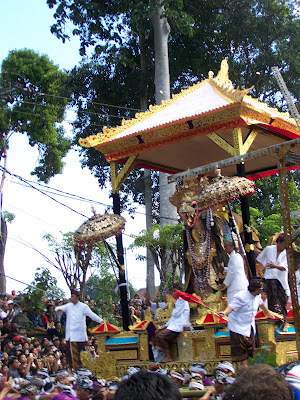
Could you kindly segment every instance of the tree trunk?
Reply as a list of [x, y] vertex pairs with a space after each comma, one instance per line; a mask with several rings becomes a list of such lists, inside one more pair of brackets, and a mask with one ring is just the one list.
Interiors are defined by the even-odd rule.
[[[141, 110], [146, 111], [148, 104], [148, 94], [146, 80], [146, 61], [145, 38], [145, 31], [144, 20], [140, 22], [139, 31], [139, 39], [140, 55], [141, 77], [140, 83], [141, 87]], [[144, 171], [145, 199], [146, 226], [148, 232], [153, 222], [152, 215], [152, 193], [151, 189], [152, 185], [151, 176], [151, 171], [146, 169]], [[155, 285], [154, 264], [152, 255], [150, 250], [147, 248], [146, 258], [147, 262], [146, 289], [150, 296], [152, 300], [155, 298]]]
[[[145, 200], [146, 222], [146, 228], [148, 232], [153, 222], [152, 215], [152, 199], [151, 188], [152, 184], [151, 179], [151, 171], [144, 169], [145, 192]], [[154, 263], [152, 254], [149, 248], [147, 248], [147, 265], [146, 288], [149, 295], [152, 300], [155, 298], [155, 286]]]
[[4, 268], [4, 259], [5, 251], [7, 236], [7, 225], [1, 214], [1, 226], [0, 255], [0, 293], [6, 293], [6, 280]]
[[[151, 19], [153, 25], [154, 33], [155, 66], [155, 97], [157, 105], [161, 104], [163, 100], [167, 100], [170, 99], [170, 79], [169, 70], [168, 47], [168, 39], [170, 31], [170, 27], [166, 18], [161, 18], [163, 7], [157, 7]], [[159, 177], [160, 197], [160, 223], [163, 227], [167, 224], [175, 225], [177, 222], [177, 214], [176, 209], [169, 201], [169, 197], [175, 192], [175, 184], [168, 184], [168, 175], [161, 172]]]

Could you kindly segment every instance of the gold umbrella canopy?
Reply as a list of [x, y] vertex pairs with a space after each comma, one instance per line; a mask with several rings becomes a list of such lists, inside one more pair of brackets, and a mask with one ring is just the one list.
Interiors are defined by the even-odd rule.
[[223, 177], [220, 172], [220, 170], [217, 170], [217, 177], [213, 179], [211, 183], [204, 188], [199, 195], [197, 200], [198, 206], [200, 211], [224, 202], [234, 199], [238, 197], [247, 195], [255, 192], [255, 188], [254, 190], [255, 183], [247, 178], [234, 176], [235, 177]]
[[92, 217], [86, 221], [78, 228], [74, 234], [74, 240], [76, 246], [81, 248], [92, 247], [110, 237], [120, 235], [124, 229], [125, 223], [125, 219], [119, 215], [115, 214], [111, 214], [97, 215], [97, 214]]

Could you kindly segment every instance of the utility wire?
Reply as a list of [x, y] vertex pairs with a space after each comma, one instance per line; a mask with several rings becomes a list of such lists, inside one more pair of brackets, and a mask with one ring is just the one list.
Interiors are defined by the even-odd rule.
[[[65, 192], [59, 189], [52, 188], [49, 186], [36, 182], [31, 181], [27, 179], [23, 178], [18, 175], [12, 174], [11, 172], [7, 171], [7, 173], [11, 176], [15, 177], [23, 182], [25, 187], [28, 186], [35, 189], [40, 192], [46, 195], [47, 194], [43, 191], [38, 189], [39, 188], [34, 187], [34, 185], [38, 185], [44, 188], [46, 188], [58, 193], [51, 193], [54, 195], [62, 195], [63, 197], [72, 198], [75, 200], [87, 202], [94, 204], [98, 204], [106, 207], [110, 209], [114, 207], [110, 204], [103, 203], [96, 200], [93, 200], [69, 193], [70, 192]], [[144, 215], [142, 216], [150, 215], [154, 217], [154, 214], [148, 214], [144, 212], [138, 211], [134, 211], [133, 214]], [[163, 218], [172, 221], [177, 221], [177, 218], [175, 218], [164, 216], [166, 217], [161, 217]], [[0, 166], [0, 170], [4, 168]], [[86, 216], [82, 214], [79, 215], [82, 215], [86, 217]], [[11, 183], [15, 183], [17, 182], [13, 182]], [[73, 210], [72, 208], [69, 209]]]
[[[127, 110], [132, 111], [136, 111], [141, 112], [142, 110], [140, 109], [122, 106], [119, 106], [111, 104], [103, 103], [92, 101], [88, 102], [90, 104], [108, 107], [114, 108]], [[59, 96], [59, 95], [50, 94], [42, 92], [43, 93], [36, 92], [35, 95], [38, 96], [45, 96], [54, 98], [67, 100], [72, 101], [76, 100], [74, 98], [74, 97]], [[9, 83], [12, 83], [10, 82], [6, 81]]]
[[[68, 108], [68, 106], [64, 107], [64, 106], [48, 104], [40, 104], [32, 102], [24, 101], [26, 100], [22, 100], [17, 102], [20, 104], [24, 104], [33, 105], [35, 108], [36, 106], [43, 107], [54, 108], [61, 109], [76, 113], [81, 113], [89, 115], [95, 115], [103, 117], [110, 117], [119, 118], [130, 119], [133, 117], [127, 116], [117, 115], [98, 113], [90, 111], [83, 109], [71, 110], [73, 109]], [[14, 112], [18, 112], [18, 110], [17, 110]]]

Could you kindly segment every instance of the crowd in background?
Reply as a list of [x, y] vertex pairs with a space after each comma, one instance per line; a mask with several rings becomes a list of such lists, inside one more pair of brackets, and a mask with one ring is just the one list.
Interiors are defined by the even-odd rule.
[[[54, 311], [56, 307], [69, 301], [66, 299], [58, 299], [52, 300], [46, 297], [44, 299], [44, 308], [40, 309], [32, 308], [28, 310], [23, 302], [23, 297], [12, 291], [12, 293], [1, 295], [0, 306], [0, 344], [1, 348], [0, 357], [0, 371], [3, 383], [8, 377], [19, 378], [24, 378], [29, 373], [34, 373], [39, 370], [44, 369], [51, 375], [56, 373], [66, 368], [66, 354], [65, 356], [66, 342], [64, 336], [66, 321], [66, 314]], [[145, 300], [141, 300], [138, 294], [135, 294], [133, 299], [128, 298], [128, 302], [132, 323], [136, 322], [134, 316], [140, 319], [144, 319], [144, 313], [147, 306]], [[92, 358], [97, 357], [97, 338], [92, 338], [86, 342], [86, 349], [90, 354]], [[29, 320], [25, 331], [21, 333], [18, 324], [14, 322], [16, 316], [21, 313]], [[97, 306], [90, 296], [86, 295], [85, 302], [96, 314], [101, 315], [101, 307]], [[112, 303], [112, 313], [117, 320], [121, 321], [121, 308], [119, 303]], [[33, 337], [30, 333], [34, 331], [39, 338]], [[89, 320], [86, 325], [92, 325], [93, 321]]]
[[[188, 370], [164, 369], [153, 363], [149, 363], [149, 371], [141, 371], [138, 366], [129, 367], [123, 377], [111, 377], [106, 380], [95, 377], [90, 370], [83, 368], [73, 371], [67, 366], [66, 351], [67, 344], [64, 335], [66, 321], [65, 314], [56, 312], [54, 308], [68, 301], [59, 299], [53, 300], [44, 298], [44, 310], [33, 310], [29, 313], [24, 307], [22, 296], [16, 296], [14, 290], [11, 295], [2, 296], [0, 307], [0, 400], [10, 397], [24, 398], [32, 400], [48, 399], [59, 400], [87, 400], [91, 399], [100, 400], [122, 399], [139, 400], [160, 400], [162, 394], [164, 400], [181, 398], [181, 391], [185, 389], [201, 391], [199, 398], [203, 400], [214, 399], [232, 399], [239, 400], [238, 394], [245, 383], [242, 378], [244, 374], [242, 370], [238, 372], [239, 377], [235, 380], [235, 370], [233, 365], [225, 361], [220, 363], [211, 376], [208, 375], [204, 364], [198, 363], [192, 364]], [[264, 397], [267, 391], [281, 390], [286, 397], [282, 397], [279, 392], [276, 399], [293, 399], [291, 388], [275, 369], [268, 366], [263, 366], [260, 375], [264, 374], [273, 381], [273, 388], [265, 388]], [[142, 320], [147, 307], [152, 310], [153, 304], [147, 294], [142, 301], [137, 293], [132, 300], [128, 298], [128, 303], [132, 318], [136, 317]], [[98, 356], [97, 352], [97, 338], [90, 338], [86, 343], [85, 349], [94, 360]], [[30, 320], [27, 333], [21, 332], [18, 325], [15, 321], [20, 313], [25, 314]], [[154, 384], [163, 385], [169, 389], [166, 393], [152, 392], [150, 386]], [[87, 295], [85, 301], [95, 312], [101, 313], [101, 307], [97, 306]], [[122, 318], [119, 304], [113, 303], [113, 312], [116, 318]], [[39, 333], [36, 337], [30, 335], [32, 327]], [[244, 375], [248, 378], [251, 374], [251, 368]], [[246, 388], [242, 398], [246, 399], [245, 395], [250, 391]], [[157, 301], [156, 306], [166, 305]], [[141, 390], [144, 396], [138, 397]], [[259, 396], [255, 399], [265, 398]], [[258, 367], [253, 371], [254, 375]]]

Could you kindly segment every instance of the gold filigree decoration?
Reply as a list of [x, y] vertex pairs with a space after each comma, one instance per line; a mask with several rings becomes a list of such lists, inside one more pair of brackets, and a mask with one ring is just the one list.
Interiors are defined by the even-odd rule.
[[150, 105], [148, 111], [136, 113], [135, 118], [125, 120], [123, 118], [121, 126], [111, 128], [103, 127], [103, 133], [99, 133], [96, 135], [92, 135], [86, 138], [80, 138], [79, 141], [80, 145], [84, 147], [95, 147], [100, 146], [115, 137], [119, 134], [136, 125], [140, 122], [145, 120], [176, 102], [196, 90], [203, 85], [210, 83], [223, 94], [227, 95], [230, 100], [235, 102], [251, 90], [247, 89], [242, 91], [234, 89], [232, 82], [228, 79], [228, 64], [227, 59], [222, 61], [220, 70], [216, 78], [213, 78], [213, 73], [209, 71], [209, 79], [206, 79], [191, 86], [186, 89], [182, 89], [180, 93], [176, 94], [173, 94], [171, 99], [163, 101], [161, 105]]
[[226, 99], [231, 102], [237, 102], [242, 100], [243, 98], [253, 87], [243, 90], [235, 89], [232, 82], [229, 78], [229, 68], [227, 59], [225, 58], [221, 63], [221, 67], [216, 77], [214, 79], [212, 70], [209, 73], [209, 81], [212, 86], [219, 91], [221, 95], [225, 95]]
[[111, 352], [103, 352], [99, 353], [99, 357], [98, 357], [93, 360], [88, 352], [80, 352], [80, 358], [82, 363], [84, 367], [89, 368], [98, 379], [102, 378], [106, 379], [111, 376], [116, 375], [116, 360], [114, 354]]

